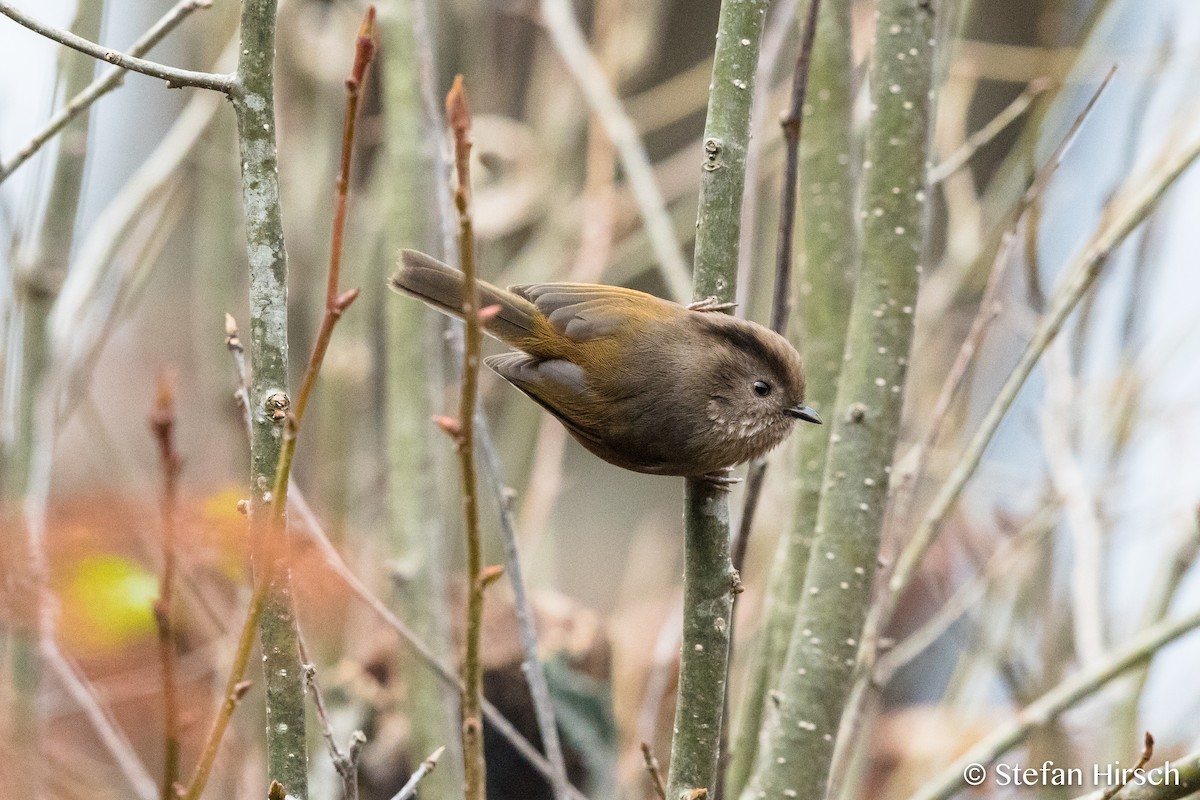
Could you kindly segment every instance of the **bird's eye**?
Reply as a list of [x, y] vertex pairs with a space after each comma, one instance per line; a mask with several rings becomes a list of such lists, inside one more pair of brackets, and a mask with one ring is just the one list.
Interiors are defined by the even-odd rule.
[[772, 390], [771, 385], [763, 381], [759, 380], [754, 382], [753, 387], [755, 394], [761, 397], [769, 396]]

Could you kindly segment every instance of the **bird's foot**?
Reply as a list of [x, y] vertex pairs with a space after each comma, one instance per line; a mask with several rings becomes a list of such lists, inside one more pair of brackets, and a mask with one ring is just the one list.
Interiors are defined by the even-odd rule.
[[697, 479], [710, 484], [720, 491], [730, 492], [732, 486], [742, 482], [742, 479], [733, 476], [730, 469], [724, 469], [697, 476]]
[[702, 312], [720, 312], [729, 311], [737, 307], [737, 303], [731, 302], [720, 302], [718, 297], [713, 296], [708, 297], [691, 303], [687, 306], [687, 310]]

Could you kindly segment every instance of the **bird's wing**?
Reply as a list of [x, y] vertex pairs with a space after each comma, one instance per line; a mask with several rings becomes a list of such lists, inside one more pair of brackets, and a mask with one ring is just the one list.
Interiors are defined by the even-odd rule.
[[591, 429], [591, 420], [587, 409], [595, 407], [598, 402], [592, 389], [588, 387], [582, 368], [562, 359], [541, 360], [522, 352], [514, 351], [487, 357], [483, 362], [499, 375], [522, 391], [561, 421], [573, 434], [598, 444], [601, 438]]
[[643, 318], [658, 306], [664, 318], [679, 311], [679, 307], [672, 303], [639, 291], [612, 286], [571, 283], [544, 283], [508, 287], [513, 293], [532, 302], [547, 318], [551, 325], [559, 334], [578, 342], [590, 341], [610, 335], [630, 324], [631, 319]]

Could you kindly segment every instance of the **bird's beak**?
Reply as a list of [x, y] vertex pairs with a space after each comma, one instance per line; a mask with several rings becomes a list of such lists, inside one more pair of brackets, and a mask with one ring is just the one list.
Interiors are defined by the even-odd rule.
[[812, 408], [802, 405], [800, 406], [792, 407], [785, 409], [785, 413], [801, 420], [816, 424], [822, 424], [822, 421], [818, 414]]

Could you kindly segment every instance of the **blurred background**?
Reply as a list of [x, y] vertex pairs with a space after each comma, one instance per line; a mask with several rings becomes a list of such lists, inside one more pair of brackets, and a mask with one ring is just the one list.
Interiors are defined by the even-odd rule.
[[[187, 694], [184, 764], [193, 762], [228, 662], [247, 593], [246, 526], [235, 505], [246, 493], [247, 447], [224, 325], [227, 311], [248, 331], [245, 246], [233, 115], [223, 99], [135, 75], [94, 107], [86, 132], [70, 131], [0, 183], [0, 322], [3, 326], [4, 559], [10, 563], [24, 497], [45, 491], [50, 579], [60, 601], [59, 637], [147, 764], [159, 763], [155, 634], [161, 472], [148, 422], [158, 373], [174, 370], [182, 471], [182, 668]], [[973, 740], [1084, 661], [1072, 634], [1079, 560], [1090, 558], [1098, 632], [1112, 646], [1172, 608], [1194, 608], [1200, 466], [1199, 177], [1183, 177], [1106, 266], [1101, 280], [1023, 390], [898, 617], [896, 638], [915, 630], [965, 586], [974, 593], [965, 613], [894, 677], [842, 788], [847, 796], [905, 797]], [[1019, 223], [990, 301], [999, 304], [914, 495], [920, 509], [944, 479], [1023, 347], [1066, 265], [1102, 222], [1114, 189], [1200, 135], [1195, 85], [1200, 69], [1200, 6], [1192, 0], [958, 0], [940, 50], [934, 165], [966, 161], [937, 175], [899, 465], [930, 427], [929, 411], [977, 311], [1010, 210], [1114, 64], [1117, 70], [1046, 189]], [[391, 0], [384, 0], [379, 60], [369, 80], [353, 180], [343, 283], [364, 292], [336, 332], [297, 454], [297, 481], [315, 516], [354, 572], [403, 618], [417, 617], [451, 637], [461, 593], [459, 501], [450, 445], [427, 420], [457, 403], [455, 382], [445, 374], [441, 323], [385, 288], [399, 246], [439, 251], [433, 171], [420, 196], [397, 167], [409, 149], [428, 161], [441, 143], [429, 134], [397, 144]], [[681, 480], [628, 474], [585, 453], [539, 408], [488, 373], [484, 402], [506, 481], [575, 777], [596, 797], [648, 797], [638, 742], [669, 752], [681, 576]], [[438, 93], [462, 72], [475, 110], [475, 205], [482, 277], [499, 284], [555, 279], [616, 283], [672, 297], [671, 279], [654, 254], [616, 153], [540, 22], [535, 2], [428, 3]], [[362, 4], [286, 0], [279, 19], [277, 116], [290, 282], [292, 373], [297, 379], [321, 318], [344, 90]], [[574, 4], [591, 46], [642, 136], [684, 258], [689, 264], [717, 2], [597, 0]], [[406, 699], [421, 668], [336, 577], [319, 551], [300, 544], [295, 561], [301, 623], [343, 736], [357, 726], [368, 730], [363, 797], [390, 797], [423, 755]], [[1111, 684], [1028, 745], [1065, 765], [1135, 759], [1143, 728], [1156, 734], [1160, 756], [1190, 752], [1200, 743], [1196, 640], [1168, 647], [1147, 673]], [[796, 3], [780, 0], [768, 17], [736, 314], [768, 318], [782, 154], [778, 124], [799, 42]], [[0, 158], [8, 159], [63, 101], [65, 74], [93, 69], [9, 20], [0, 20]], [[742, 578], [731, 703], [734, 714], [777, 537], [792, 515], [794, 441], [774, 454]], [[70, 274], [46, 327], [50, 363], [65, 387], [56, 427], [22, 460], [14, 455], [30, 403], [28, 333], [17, 297], [35, 264], [51, 288]], [[121, 782], [71, 698], [48, 683], [53, 796], [119, 796]], [[197, 69], [228, 68], [239, 6], [216, 0], [154, 50], [153, 59]], [[505, 587], [485, 630], [490, 695], [533, 735]], [[211, 796], [247, 796], [261, 773], [261, 700], [239, 709]], [[171, 6], [163, 0], [83, 0], [101, 42], [123, 48]], [[537, 798], [545, 787], [494, 752], [493, 797]], [[872, 37], [873, 5], [854, 4], [854, 80], [861, 89]], [[40, 0], [24, 9], [59, 27], [76, 23], [73, 1]], [[311, 736], [315, 796], [337, 785], [320, 741]], [[52, 201], [66, 162], [79, 174], [78, 204]], [[488, 563], [501, 561], [497, 515], [485, 505]], [[1004, 113], [1011, 120], [975, 147], [964, 144]], [[899, 522], [885, 533], [885, 557], [911, 529]], [[454, 766], [429, 787], [430, 797], [449, 796]]]

